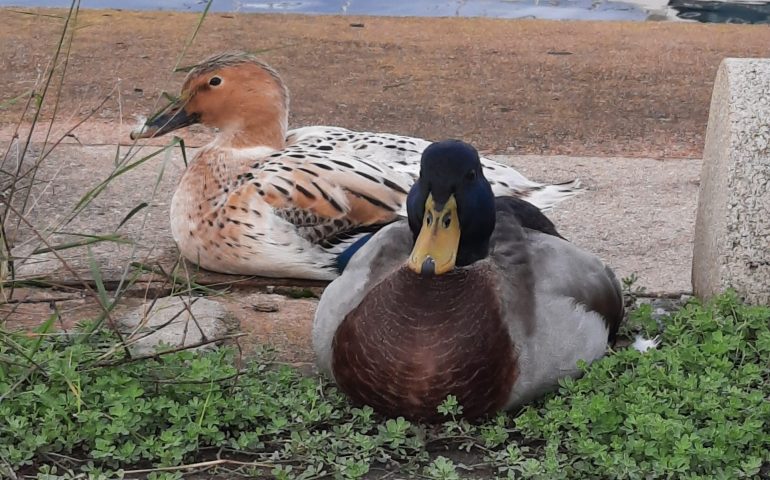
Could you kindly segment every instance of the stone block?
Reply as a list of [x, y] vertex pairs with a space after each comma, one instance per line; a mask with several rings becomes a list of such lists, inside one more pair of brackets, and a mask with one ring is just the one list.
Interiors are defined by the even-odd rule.
[[[219, 302], [203, 298], [171, 297], [163, 297], [143, 304], [118, 320], [121, 329], [126, 336], [132, 354], [139, 356], [151, 355], [157, 351], [199, 344], [207, 340], [219, 339], [227, 333], [227, 311]], [[196, 349], [212, 348], [211, 343]]]
[[733, 288], [750, 303], [770, 304], [770, 59], [725, 59], [718, 70], [713, 91], [706, 137], [695, 230], [692, 276], [694, 293], [701, 298], [708, 298], [728, 288]]

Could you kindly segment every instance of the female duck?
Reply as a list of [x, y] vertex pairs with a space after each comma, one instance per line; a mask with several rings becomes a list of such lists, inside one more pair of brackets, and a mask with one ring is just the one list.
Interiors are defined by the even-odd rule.
[[[429, 143], [420, 139], [384, 134], [355, 132], [335, 127], [311, 127], [288, 131], [289, 92], [277, 72], [248, 54], [230, 53], [211, 57], [190, 71], [178, 99], [132, 134], [132, 138], [159, 136], [197, 122], [219, 129], [216, 139], [200, 151], [182, 178], [171, 203], [171, 230], [183, 256], [207, 269], [225, 273], [320, 279], [334, 279], [352, 254], [372, 232], [397, 219], [419, 168], [420, 153]], [[496, 194], [519, 196], [544, 209], [579, 191], [578, 182], [547, 186], [528, 180], [512, 168], [486, 160], [481, 161]]]
[[475, 148], [461, 142], [448, 141], [433, 144], [423, 151], [420, 176], [407, 197], [408, 222], [397, 222], [381, 230], [354, 255], [344, 273], [324, 291], [314, 320], [313, 341], [320, 369], [331, 375], [343, 391], [355, 402], [369, 405], [384, 414], [428, 421], [440, 420], [436, 408], [449, 394], [456, 395], [468, 418], [516, 407], [556, 386], [560, 377], [579, 375], [577, 360], [590, 362], [603, 356], [609, 342], [613, 341], [624, 312], [619, 285], [613, 273], [597, 258], [561, 238], [551, 223], [536, 207], [513, 197], [495, 198]]

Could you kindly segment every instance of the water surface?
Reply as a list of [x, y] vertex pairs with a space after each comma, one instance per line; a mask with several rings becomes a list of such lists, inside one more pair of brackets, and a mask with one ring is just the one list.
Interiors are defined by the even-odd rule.
[[[770, 24], [770, 1], [737, 0], [729, 1], [701, 0], [466, 0], [399, 0], [393, 1], [371, 0], [289, 0], [274, 2], [254, 0], [213, 0], [212, 10], [220, 12], [329, 14], [388, 16], [525, 18], [564, 20], [625, 20], [640, 21], [649, 20], [694, 21], [709, 23], [757, 23]], [[202, 11], [206, 2], [202, 0], [133, 0], [129, 2], [118, 0], [82, 0], [81, 8], [106, 8], [146, 10]], [[39, 7], [69, 7], [70, 0], [0, 0], [0, 6]]]

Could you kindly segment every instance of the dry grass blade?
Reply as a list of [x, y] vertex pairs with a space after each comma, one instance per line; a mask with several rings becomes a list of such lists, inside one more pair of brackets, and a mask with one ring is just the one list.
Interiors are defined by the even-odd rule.
[[177, 69], [188, 48], [191, 46], [197, 35], [213, 3], [213, 0], [208, 0], [205, 7], [201, 14], [194, 30], [191, 36], [187, 41], [179, 55], [172, 71], [177, 71]]
[[30, 89], [30, 90], [4, 101], [0, 103], [0, 110], [8, 108], [14, 105], [23, 99], [27, 98], [34, 93], [34, 89]]
[[12, 283], [7, 284], [8, 280], [13, 280], [13, 263], [11, 257], [10, 249], [5, 232], [4, 221], [4, 216], [0, 213], [0, 304], [5, 303], [11, 300], [13, 293], [13, 287]]
[[179, 291], [176, 293], [190, 293], [197, 291], [211, 295], [220, 295], [226, 292], [226, 290], [217, 290], [197, 283], [191, 280], [189, 275], [183, 277], [175, 274], [167, 272], [160, 265], [154, 266], [144, 264], [140, 262], [131, 262], [131, 267], [143, 272], [156, 274], [162, 276], [174, 285], [184, 285], [185, 289], [183, 291]]
[[122, 348], [128, 358], [131, 358], [131, 354], [127, 344], [119, 329], [113, 322], [110, 313], [118, 304], [119, 297], [114, 298], [112, 302], [110, 302], [100, 271], [90, 247], [88, 247], [89, 267], [97, 289], [99, 303], [103, 310], [99, 317], [90, 328], [86, 330], [87, 335], [82, 336], [80, 341], [85, 341], [100, 328], [105, 319], [109, 322], [112, 330], [119, 340]]
[[46, 17], [51, 18], [62, 19], [67, 18], [60, 15], [53, 14], [49, 14], [37, 12], [32, 12], [20, 10], [12, 9], [8, 9], [8, 12], [16, 13], [16, 14], [33, 16]]
[[13, 340], [10, 335], [5, 332], [0, 332], [0, 342], [4, 343], [9, 348], [20, 356], [30, 364], [30, 365], [43, 371], [41, 365], [37, 364], [34, 359], [24, 347], [18, 343]]
[[183, 162], [186, 169], [189, 165], [188, 160], [186, 153], [186, 150], [184, 140], [181, 138], [179, 138], [179, 143], [180, 145]]
[[257, 462], [246, 462], [224, 459], [220, 459], [209, 461], [182, 465], [171, 467], [161, 467], [149, 469], [129, 470], [122, 472], [129, 475], [144, 474], [164, 472], [170, 472], [183, 470], [207, 469], [215, 466], [226, 465], [251, 466], [252, 467], [270, 469], [275, 468], [276, 464]]
[[111, 307], [108, 297], [107, 292], [102, 279], [100, 270], [94, 258], [92, 250], [88, 248], [89, 267], [91, 271], [92, 277], [96, 285], [98, 295], [98, 299], [103, 308], [106, 310]]
[[[45, 100], [54, 77], [62, 50], [66, 42], [67, 36], [70, 32], [70, 27], [71, 23], [76, 17], [79, 10], [79, 0], [74, 0], [71, 5], [65, 20], [60, 37], [55, 50], [50, 69], [44, 83], [43, 88], [41, 93], [34, 93], [30, 96], [30, 100], [34, 98], [36, 107], [32, 119], [32, 127], [30, 128], [18, 158], [18, 162], [16, 172], [16, 179], [20, 175], [23, 163], [32, 140], [33, 133], [42, 113], [42, 105]], [[7, 206], [12, 203], [17, 187], [16, 182], [13, 182], [6, 199]], [[5, 216], [7, 220], [7, 208], [6, 206]], [[69, 45], [66, 51], [69, 55]], [[70, 34], [70, 46], [72, 37]], [[55, 117], [51, 121], [53, 124]], [[20, 210], [24, 211], [24, 207]], [[26, 205], [26, 198], [24, 202]], [[26, 114], [26, 108], [24, 114]]]
[[127, 222], [136, 214], [141, 210], [145, 208], [149, 205], [147, 202], [142, 202], [131, 210], [121, 221], [118, 225], [115, 230], [117, 231], [119, 229]]
[[162, 356], [193, 349], [215, 343], [239, 338], [248, 334], [244, 333], [237, 333], [217, 338], [202, 340], [193, 344], [185, 345], [157, 352], [152, 354], [122, 359], [114, 362], [104, 363], [97, 363], [94, 367], [111, 367], [150, 359], [159, 360]]
[[43, 340], [44, 336], [50, 332], [53, 327], [54, 323], [59, 319], [59, 315], [56, 313], [52, 313], [49, 317], [39, 328], [35, 329], [35, 335], [37, 336], [34, 346], [33, 344], [31, 355], [34, 356], [39, 350]]
[[83, 240], [69, 242], [49, 247], [38, 248], [31, 253], [31, 255], [46, 253], [56, 250], [63, 250], [90, 245], [103, 242], [109, 242], [127, 244], [134, 243], [129, 239], [127, 239], [118, 235], [90, 235], [86, 234], [70, 233], [69, 235], [85, 237]]

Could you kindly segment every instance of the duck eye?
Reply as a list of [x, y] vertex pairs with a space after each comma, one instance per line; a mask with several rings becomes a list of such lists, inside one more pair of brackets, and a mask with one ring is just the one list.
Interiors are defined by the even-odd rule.
[[211, 78], [208, 83], [212, 86], [217, 86], [221, 84], [223, 82], [222, 81], [221, 77], [215, 76]]
[[467, 172], [465, 176], [466, 180], [471, 181], [475, 180], [477, 175], [475, 170], [469, 170], [471, 171]]
[[443, 228], [445, 229], [449, 228], [449, 227], [451, 223], [451, 215], [450, 213], [446, 213], [442, 219]]

